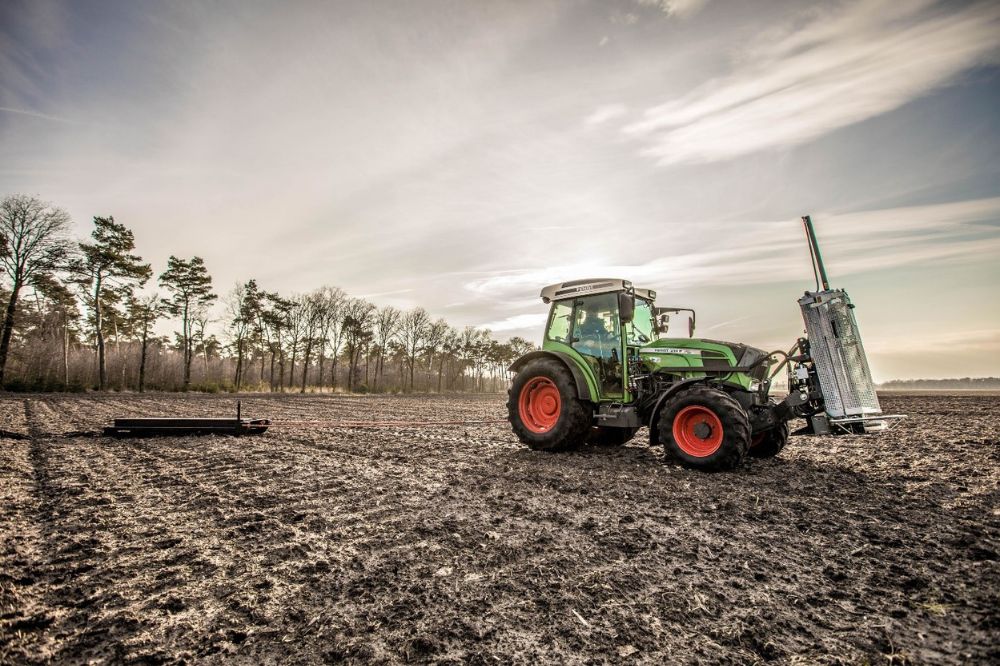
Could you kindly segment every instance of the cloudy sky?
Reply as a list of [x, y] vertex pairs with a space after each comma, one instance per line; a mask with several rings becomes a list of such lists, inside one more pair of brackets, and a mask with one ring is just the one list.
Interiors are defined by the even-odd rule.
[[32, 193], [67, 209], [83, 236], [94, 215], [112, 215], [135, 231], [140, 251], [161, 272], [169, 254], [204, 256], [220, 291], [252, 276], [267, 288], [295, 294], [329, 283], [383, 305], [421, 306], [459, 326], [473, 324], [538, 340], [545, 309], [536, 296], [545, 283], [588, 276], [622, 276], [659, 291], [659, 304], [697, 307], [700, 335], [786, 349], [803, 329], [795, 300], [812, 282], [799, 216], [813, 214], [833, 283], [852, 295], [877, 378], [1000, 375], [1000, 3], [926, 0], [783, 1], [669, 0], [571, 0], [371, 2], [6, 2], [0, 7], [0, 194]]

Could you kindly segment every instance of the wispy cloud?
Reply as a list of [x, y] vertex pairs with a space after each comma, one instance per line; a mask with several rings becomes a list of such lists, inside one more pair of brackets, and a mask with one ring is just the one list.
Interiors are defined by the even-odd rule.
[[704, 329], [705, 332], [708, 332], [729, 327], [734, 324], [743, 322], [752, 319], [752, 315], [747, 315], [732, 319], [731, 319], [711, 325]]
[[708, 2], [708, 0], [637, 0], [638, 4], [645, 6], [653, 6], [658, 8], [664, 13], [671, 16], [684, 17], [692, 15], [701, 10]]
[[588, 116], [584, 120], [585, 125], [592, 127], [600, 125], [626, 114], [627, 110], [625, 106], [621, 104], [609, 104], [601, 106], [596, 109]]
[[22, 109], [13, 108], [4, 106], [0, 106], [0, 112], [10, 113], [66, 124], [78, 124], [78, 122], [73, 120], [48, 114]]
[[358, 297], [360, 298], [371, 299], [380, 298], [388, 296], [393, 296], [412, 293], [415, 290], [411, 288], [401, 289], [363, 294]]
[[[639, 284], [659, 289], [668, 284], [674, 290], [691, 287], [730, 286], [808, 279], [808, 259], [804, 237], [797, 220], [715, 224], [717, 231], [707, 225], [699, 232], [715, 240], [711, 250], [661, 257], [632, 264], [607, 265], [596, 261], [496, 273], [469, 281], [465, 288], [483, 298], [530, 303], [542, 286], [570, 279], [605, 275], [630, 279]], [[874, 270], [884, 270], [913, 265], [931, 266], [962, 262], [969, 263], [1000, 257], [1000, 197], [971, 201], [840, 214], [817, 214], [820, 238], [830, 275], [839, 278]]]
[[683, 97], [646, 110], [642, 119], [626, 126], [624, 132], [648, 142], [643, 152], [664, 164], [723, 160], [764, 149], [795, 145], [834, 130], [892, 110], [954, 79], [956, 75], [978, 64], [996, 61], [1000, 44], [1000, 4], [975, 2], [953, 11], [942, 11], [929, 0], [861, 0], [816, 14], [810, 21], [780, 34], [767, 34], [761, 42], [740, 55], [728, 76], [710, 80]]
[[547, 318], [547, 313], [543, 312], [537, 313], [538, 312], [515, 315], [496, 321], [486, 323], [482, 327], [490, 330], [493, 332], [502, 332], [526, 330], [538, 330], [545, 322]]

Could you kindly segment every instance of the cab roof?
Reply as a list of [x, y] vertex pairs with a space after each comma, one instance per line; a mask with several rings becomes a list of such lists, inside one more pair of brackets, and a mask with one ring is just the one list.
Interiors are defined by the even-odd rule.
[[590, 278], [563, 282], [547, 286], [542, 289], [540, 296], [544, 303], [573, 298], [583, 295], [587, 295], [623, 291], [633, 291], [637, 296], [651, 300], [655, 300], [655, 292], [647, 289], [635, 289], [631, 281], [615, 278]]

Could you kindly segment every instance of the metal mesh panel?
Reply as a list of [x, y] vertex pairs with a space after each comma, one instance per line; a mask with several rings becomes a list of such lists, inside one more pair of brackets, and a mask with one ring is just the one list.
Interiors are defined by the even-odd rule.
[[827, 412], [832, 418], [878, 414], [882, 413], [860, 336], [848, 295], [842, 289], [808, 293], [799, 300], [810, 344], [810, 352], [815, 365]]

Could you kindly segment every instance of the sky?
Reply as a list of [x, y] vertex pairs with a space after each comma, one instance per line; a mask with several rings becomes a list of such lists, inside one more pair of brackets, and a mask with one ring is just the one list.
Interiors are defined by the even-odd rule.
[[0, 195], [31, 193], [70, 212], [80, 237], [89, 233], [94, 215], [112, 215], [135, 232], [139, 253], [161, 273], [169, 255], [204, 257], [220, 295], [251, 276], [265, 288], [293, 295], [331, 284], [381, 305], [419, 306], [457, 326], [474, 325], [539, 342], [547, 309], [537, 296], [547, 283], [587, 277], [622, 277], [658, 292], [658, 305], [696, 307], [699, 336], [786, 350], [803, 331], [796, 299], [814, 283], [799, 216], [812, 214], [832, 284], [851, 294], [875, 379], [1000, 375], [1000, 3], [916, 0], [789, 1], [661, 0], [426, 0], [419, 2], [59, 2], [6, 0], [0, 8]]

